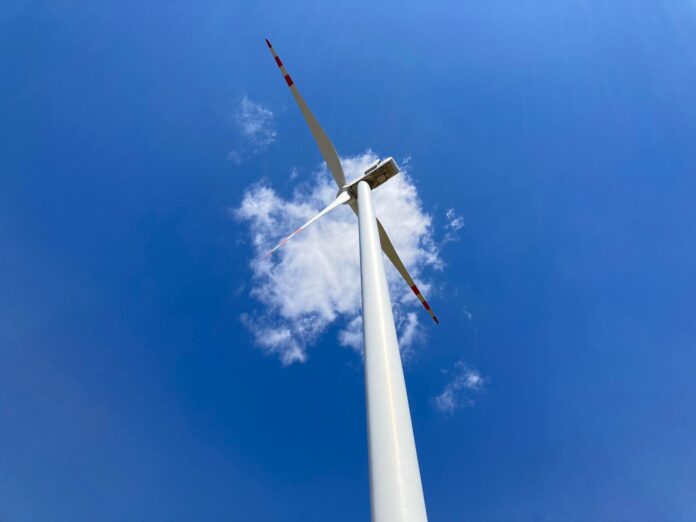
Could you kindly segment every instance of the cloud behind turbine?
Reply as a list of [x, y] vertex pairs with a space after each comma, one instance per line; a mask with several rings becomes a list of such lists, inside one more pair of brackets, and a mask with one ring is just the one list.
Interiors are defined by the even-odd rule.
[[[251, 295], [261, 306], [258, 312], [245, 314], [243, 321], [252, 332], [256, 345], [267, 353], [277, 355], [284, 365], [306, 361], [308, 348], [332, 325], [338, 325], [338, 343], [362, 350], [360, 274], [357, 218], [347, 206], [343, 206], [322, 218], [290, 241], [270, 258], [265, 253], [279, 239], [310, 218], [334, 198], [337, 188], [324, 167], [311, 184], [300, 185], [291, 198], [282, 198], [269, 184], [261, 183], [248, 188], [239, 207], [233, 211], [236, 218], [247, 224], [254, 251], [250, 265], [254, 280]], [[442, 267], [437, 244], [433, 239], [431, 217], [423, 211], [416, 187], [406, 173], [402, 173], [375, 191], [374, 200], [376, 211], [406, 265], [425, 293], [432, 286], [419, 277], [425, 269]], [[424, 331], [421, 324], [429, 319], [408, 287], [385, 257], [385, 264], [402, 351], [406, 356], [423, 338]], [[341, 160], [348, 180], [359, 176], [377, 157], [372, 151]]]

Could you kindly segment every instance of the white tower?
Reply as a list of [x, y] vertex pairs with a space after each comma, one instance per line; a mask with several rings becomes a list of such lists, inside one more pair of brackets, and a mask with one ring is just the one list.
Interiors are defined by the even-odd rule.
[[364, 338], [365, 382], [367, 409], [368, 439], [372, 522], [426, 522], [427, 518], [403, 371], [384, 268], [370, 186], [364, 180], [358, 183], [360, 251]]

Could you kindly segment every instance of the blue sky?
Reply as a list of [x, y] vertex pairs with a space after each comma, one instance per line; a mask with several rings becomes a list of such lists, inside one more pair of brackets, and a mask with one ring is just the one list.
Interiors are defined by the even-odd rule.
[[[283, 210], [321, 178], [319, 153], [262, 39], [269, 37], [342, 156], [355, 159], [369, 150], [405, 163], [423, 230], [403, 243], [434, 248], [442, 265], [420, 261], [415, 268], [442, 323], [435, 328], [421, 309], [406, 376], [430, 520], [682, 522], [696, 521], [696, 324], [692, 311], [696, 295], [696, 146], [696, 4], [689, 0], [398, 2], [54, 2], [8, 1], [0, 14], [0, 517], [4, 521], [313, 521], [369, 520], [363, 381], [359, 353], [339, 343], [353, 307], [322, 323], [322, 331], [301, 339], [307, 359], [289, 364], [260, 345], [243, 318], [288, 321], [255, 291], [266, 281], [255, 273], [254, 224], [238, 215], [246, 193], [271, 188]], [[466, 224], [447, 242], [450, 208]], [[450, 388], [457, 408], [438, 408], [436, 398]], [[483, 385], [470, 387], [470, 375], [480, 375]], [[262, 122], [250, 132], [249, 114]]]

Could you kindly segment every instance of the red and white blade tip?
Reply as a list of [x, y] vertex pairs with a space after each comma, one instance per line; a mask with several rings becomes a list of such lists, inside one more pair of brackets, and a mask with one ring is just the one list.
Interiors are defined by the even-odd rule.
[[266, 43], [272, 54], [274, 58], [276, 63], [280, 70], [288, 86], [288, 87], [292, 87], [294, 83], [292, 79], [288, 73], [279, 57], [276, 53], [272, 46], [272, 45], [268, 39], [265, 39]]
[[439, 324], [439, 321], [432, 310], [429, 304], [425, 299], [415, 284], [410, 288], [418, 298], [419, 300], [436, 324]]

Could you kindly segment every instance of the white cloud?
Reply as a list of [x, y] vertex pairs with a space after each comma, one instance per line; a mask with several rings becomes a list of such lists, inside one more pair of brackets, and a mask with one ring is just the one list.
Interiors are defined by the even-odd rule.
[[233, 115], [233, 119], [241, 138], [240, 142], [236, 148], [229, 152], [228, 158], [239, 165], [245, 158], [263, 151], [275, 141], [277, 134], [273, 125], [273, 112], [262, 104], [252, 101], [245, 95], [240, 99]]
[[278, 355], [283, 365], [288, 365], [297, 362], [306, 362], [306, 354], [300, 343], [301, 339], [295, 339], [295, 333], [291, 329], [283, 325], [276, 325], [270, 324], [264, 316], [258, 320], [251, 319], [248, 314], [243, 314], [241, 318], [243, 324], [251, 331], [254, 336], [254, 340], [257, 345], [269, 353]]
[[451, 372], [444, 372], [451, 375], [450, 381], [446, 385], [441, 393], [432, 399], [433, 405], [438, 411], [451, 415], [458, 409], [471, 406], [475, 403], [475, 397], [484, 391], [489, 379], [481, 375], [481, 373], [465, 364], [464, 362], [458, 361]]
[[457, 217], [453, 208], [449, 208], [446, 213], [446, 218], [448, 219], [448, 223], [445, 227], [455, 232], [462, 228], [464, 224], [463, 218], [461, 216]]
[[[265, 254], [278, 240], [309, 219], [335, 197], [336, 186], [323, 167], [311, 184], [301, 184], [291, 198], [283, 198], [268, 184], [261, 183], [248, 188], [239, 207], [234, 210], [234, 215], [248, 225], [254, 253], [251, 263], [254, 283], [251, 295], [263, 306], [256, 316], [247, 315], [242, 319], [250, 329], [258, 346], [268, 353], [279, 356], [283, 364], [306, 361], [308, 348], [334, 323], [339, 327], [338, 342], [360, 351], [362, 346], [361, 300], [357, 219], [348, 206], [342, 206], [313, 224], [270, 257]], [[424, 269], [442, 267], [437, 246], [432, 237], [431, 217], [422, 210], [416, 187], [406, 173], [402, 173], [374, 191], [375, 208], [402, 259], [427, 297], [431, 286], [419, 277]], [[402, 350], [405, 354], [423, 338], [422, 325], [431, 320], [406, 284], [385, 258], [385, 263]], [[357, 177], [378, 157], [370, 151], [363, 154], [341, 159], [348, 180]]]
[[356, 352], [362, 352], [363, 335], [362, 324], [362, 315], [355, 315], [339, 333], [338, 339], [341, 345], [353, 348]]
[[240, 165], [243, 161], [242, 154], [237, 150], [233, 150], [228, 153], [227, 159], [228, 159], [234, 162], [235, 164]]
[[465, 226], [464, 220], [462, 216], [457, 216], [455, 211], [453, 208], [449, 208], [446, 213], [447, 224], [445, 226], [446, 233], [442, 240], [442, 244], [449, 243], [447, 242], [455, 241], [459, 239], [457, 232]]
[[[402, 319], [399, 325], [400, 331], [399, 341], [404, 359], [409, 359], [413, 354], [413, 349], [423, 338], [423, 332], [421, 324], [419, 320], [420, 309], [417, 313], [416, 311], [406, 313], [404, 317], [402, 313]], [[421, 321], [424, 317], [420, 317]]]

